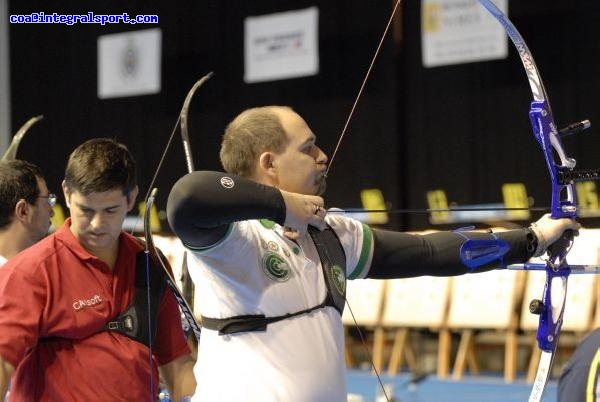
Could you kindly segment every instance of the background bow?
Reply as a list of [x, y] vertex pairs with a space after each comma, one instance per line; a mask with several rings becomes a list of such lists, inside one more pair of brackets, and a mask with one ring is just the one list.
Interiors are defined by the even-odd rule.
[[[200, 326], [195, 319], [193, 312], [185, 298], [180, 291], [160, 255], [155, 248], [152, 236], [152, 232], [150, 222], [150, 212], [158, 190], [153, 187], [166, 155], [169, 147], [174, 137], [177, 127], [180, 126], [186, 161], [188, 172], [193, 172], [194, 166], [187, 126], [187, 116], [191, 100], [197, 89], [203, 85], [206, 81], [212, 77], [213, 73], [210, 72], [196, 82], [187, 95], [179, 115], [154, 174], [145, 198], [146, 206], [144, 217], [144, 232], [146, 243], [146, 252], [158, 261], [163, 268], [168, 286], [172, 291], [179, 304], [185, 319], [194, 333], [197, 341], [200, 341]], [[183, 271], [185, 280], [188, 271]], [[188, 277], [187, 282], [184, 280], [184, 286], [190, 282]], [[150, 282], [148, 276], [147, 281], [149, 287]], [[149, 262], [146, 267], [149, 268]]]
[[39, 115], [29, 119], [17, 132], [13, 137], [9, 146], [2, 157], [1, 161], [8, 161], [15, 160], [18, 148], [22, 139], [31, 127], [39, 121], [43, 119], [43, 115]]
[[[184, 320], [181, 325], [187, 324], [194, 334], [196, 341], [200, 342], [201, 327], [196, 320], [192, 309], [188, 303], [192, 296], [192, 286], [187, 269], [186, 258], [184, 254], [183, 279], [183, 295], [162, 258], [161, 254], [154, 245], [150, 220], [151, 212], [158, 189], [153, 187], [163, 163], [178, 126], [180, 126], [188, 172], [192, 172], [194, 167], [187, 126], [187, 118], [190, 102], [198, 88], [204, 84], [214, 73], [210, 72], [195, 83], [187, 95], [177, 120], [153, 176], [147, 193], [145, 197], [145, 209], [143, 222], [145, 242], [148, 309], [150, 310], [150, 296], [151, 292], [150, 283], [150, 260], [152, 259], [162, 266], [164, 278], [180, 307]], [[150, 389], [154, 390], [154, 380], [152, 376], [152, 348], [153, 342], [151, 338], [149, 342], [150, 350], [150, 365], [151, 369], [150, 384]], [[152, 324], [150, 311], [148, 311], [148, 325], [151, 333]]]

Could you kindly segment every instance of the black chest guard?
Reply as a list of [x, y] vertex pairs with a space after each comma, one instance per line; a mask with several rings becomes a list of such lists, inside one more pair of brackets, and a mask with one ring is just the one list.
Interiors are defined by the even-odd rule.
[[327, 293], [324, 301], [318, 305], [299, 311], [278, 316], [270, 317], [261, 314], [255, 315], [241, 315], [228, 318], [212, 318], [202, 316], [202, 326], [208, 329], [219, 331], [219, 335], [223, 335], [243, 332], [266, 331], [268, 324], [276, 322], [329, 306], [333, 307], [342, 315], [345, 304], [346, 278], [346, 258], [343, 248], [337, 235], [329, 225], [322, 231], [310, 226], [308, 232], [316, 247], [321, 263], [327, 289]]
[[[129, 305], [121, 314], [110, 321], [104, 326], [103, 330], [115, 331], [123, 334], [149, 347], [151, 339], [153, 343], [156, 336], [157, 328], [158, 309], [164, 293], [166, 284], [162, 271], [162, 267], [158, 266], [153, 258], [147, 258], [147, 254], [143, 251], [139, 251], [136, 256], [135, 292], [133, 300]], [[149, 268], [150, 289], [148, 289], [146, 268]], [[148, 306], [148, 291], [150, 294], [150, 306]]]

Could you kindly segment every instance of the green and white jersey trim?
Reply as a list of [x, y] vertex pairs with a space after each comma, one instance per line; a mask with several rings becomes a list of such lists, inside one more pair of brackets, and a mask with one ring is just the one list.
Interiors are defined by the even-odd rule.
[[373, 234], [371, 228], [365, 224], [362, 224], [362, 229], [363, 235], [362, 244], [359, 261], [349, 274], [347, 278], [351, 280], [361, 278], [365, 278], [370, 268], [370, 263], [372, 259], [373, 251]]

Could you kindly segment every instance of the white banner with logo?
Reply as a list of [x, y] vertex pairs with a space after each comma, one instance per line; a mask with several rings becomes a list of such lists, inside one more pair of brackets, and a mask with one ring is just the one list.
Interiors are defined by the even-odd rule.
[[247, 17], [245, 21], [244, 54], [245, 67], [244, 82], [250, 83], [316, 75], [319, 69], [318, 44], [318, 8], [311, 7], [306, 9], [259, 16]]
[[97, 42], [98, 50], [98, 97], [101, 99], [119, 97], [143, 95], [160, 93], [161, 87], [161, 32], [159, 28], [100, 36]]
[[[508, 56], [508, 38], [504, 29], [492, 15], [476, 0], [421, 0], [422, 61], [425, 67], [431, 67], [504, 58]], [[495, 0], [493, 1], [506, 15], [508, 8], [508, 0]]]

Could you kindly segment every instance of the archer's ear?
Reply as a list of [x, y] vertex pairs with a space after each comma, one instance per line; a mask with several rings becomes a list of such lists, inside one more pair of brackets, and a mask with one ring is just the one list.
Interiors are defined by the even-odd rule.
[[263, 152], [260, 156], [258, 162], [257, 170], [257, 175], [261, 177], [268, 177], [272, 180], [276, 179], [277, 174], [277, 170], [274, 164], [275, 155], [271, 152]]

